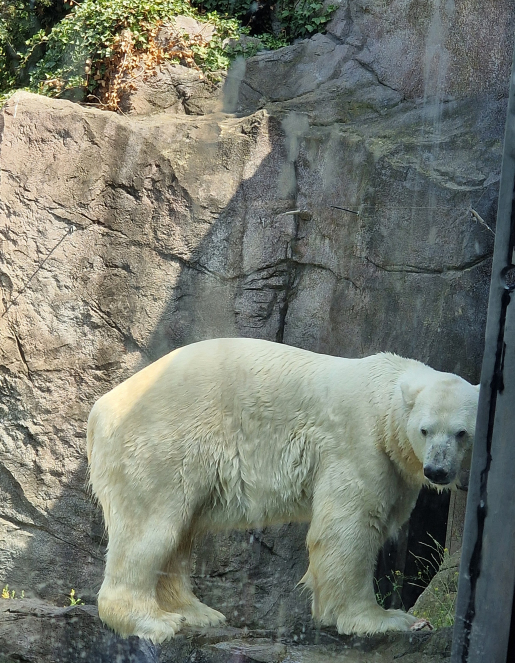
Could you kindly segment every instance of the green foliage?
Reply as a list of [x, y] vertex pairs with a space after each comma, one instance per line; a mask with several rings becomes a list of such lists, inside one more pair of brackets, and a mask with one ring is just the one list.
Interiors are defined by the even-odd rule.
[[390, 590], [386, 592], [382, 592], [380, 588], [380, 583], [375, 577], [374, 580], [376, 600], [381, 607], [386, 608], [387, 600], [391, 597], [398, 597], [401, 605], [404, 608], [401, 596], [404, 583], [407, 578], [398, 569], [391, 574], [386, 575], [385, 577], [390, 586]]
[[331, 19], [333, 13], [338, 6], [332, 4], [325, 7], [323, 2], [315, 0], [283, 0], [279, 4], [279, 18], [285, 26], [285, 30], [289, 38], [292, 40], [296, 38], [305, 38], [323, 30], [325, 26]]
[[38, 27], [27, 3], [22, 1], [14, 2], [7, 0], [0, 0], [0, 88], [5, 89], [13, 86], [16, 81], [16, 69], [19, 65], [21, 58], [19, 51], [27, 37]]
[[275, 36], [271, 34], [262, 34], [257, 37], [249, 37], [246, 28], [242, 28], [240, 39], [230, 41], [225, 50], [231, 61], [238, 56], [242, 56], [246, 58], [256, 55], [259, 51], [266, 50], [275, 50], [288, 45], [288, 40], [283, 36]]
[[286, 45], [295, 39], [309, 36], [324, 29], [336, 5], [325, 6], [320, 0], [279, 0], [274, 7], [274, 27], [259, 35], [259, 40], [239, 38], [249, 33], [250, 28], [242, 28], [240, 21], [248, 14], [251, 0], [83, 0], [68, 0], [67, 5], [61, 0], [0, 0], [0, 102], [7, 98], [11, 90], [20, 87], [54, 96], [66, 94], [69, 98], [75, 89], [78, 99], [98, 87], [98, 76], [88, 75], [95, 66], [95, 72], [106, 72], [108, 59], [114, 56], [122, 31], [130, 31], [136, 52], [150, 47], [151, 37], [159, 23], [165, 23], [177, 15], [189, 16], [215, 25], [216, 31], [209, 43], [191, 43], [194, 64], [207, 73], [227, 68], [232, 58], [242, 54], [247, 57], [264, 48], [272, 50]]
[[228, 17], [232, 17], [236, 19], [241, 19], [247, 13], [250, 4], [249, 0], [192, 0], [192, 5], [199, 9], [201, 13], [210, 13], [215, 12], [222, 16]]
[[[433, 544], [425, 544], [428, 549], [428, 557], [415, 556], [418, 568], [417, 579], [412, 583], [425, 588], [426, 596], [426, 605], [431, 606], [429, 610], [414, 611], [415, 616], [428, 619], [435, 628], [453, 626], [454, 622], [459, 572], [452, 567], [448, 549], [444, 547], [432, 536]], [[437, 577], [433, 577], [437, 572], [441, 572]]]
[[276, 50], [285, 46], [289, 44], [289, 40], [287, 38], [284, 33], [278, 36], [271, 34], [266, 34], [260, 34], [259, 39], [264, 49], [269, 50]]
[[[17, 598], [21, 599], [25, 598], [25, 593], [23, 589], [19, 598], [16, 594], [15, 590], [10, 590], [8, 583], [0, 590], [0, 599], [13, 599]], [[70, 606], [80, 605], [84, 604], [81, 598], [77, 596], [74, 589], [71, 589], [70, 593], [68, 598]]]
[[0, 0], [0, 90], [6, 90], [18, 83], [24, 78], [23, 63], [27, 49], [26, 41], [40, 30], [48, 30], [58, 21], [62, 19], [71, 8], [61, 0]]
[[[149, 32], [159, 21], [168, 20], [179, 14], [211, 22], [216, 26], [216, 32], [208, 47], [199, 46], [194, 48], [196, 62], [205, 72], [228, 67], [230, 59], [224, 48], [224, 39], [239, 37], [239, 25], [235, 19], [223, 19], [211, 12], [200, 17], [188, 0], [84, 0], [79, 4], [51, 29], [42, 28], [28, 8], [30, 0], [21, 0], [8, 8], [8, 0], [0, 0], [0, 89], [5, 90], [24, 83], [22, 72], [27, 71], [29, 89], [53, 95], [70, 88], [84, 89], [86, 85], [85, 67], [88, 60], [95, 62], [108, 58], [112, 53], [116, 38], [122, 30], [131, 30], [136, 49], [145, 49]], [[18, 50], [14, 61], [7, 56], [10, 42], [16, 42]]]
[[[425, 609], [412, 611], [415, 617], [427, 619], [435, 629], [454, 625], [454, 621], [458, 573], [453, 567], [448, 568], [451, 561], [448, 549], [443, 547], [432, 535], [433, 544], [422, 543], [428, 550], [427, 557], [414, 555], [418, 571], [416, 576], [407, 576], [398, 570], [385, 577], [391, 588], [385, 592], [380, 590], [380, 583], [374, 578], [377, 601], [382, 607], [386, 607], [387, 598], [397, 596], [403, 608], [401, 597], [403, 585], [407, 583], [422, 588], [425, 593], [425, 605], [430, 607]], [[439, 571], [439, 575], [434, 577]]]
[[[92, 62], [104, 60], [112, 54], [116, 37], [123, 30], [130, 30], [133, 36], [135, 48], [144, 49], [148, 41], [148, 31], [158, 22], [179, 14], [198, 18], [187, 0], [84, 0], [47, 35], [42, 32], [37, 33], [29, 42], [32, 47], [39, 43], [46, 43], [46, 52], [30, 74], [30, 86], [49, 93], [55, 79], [64, 81], [67, 88], [85, 86], [85, 63], [89, 58]], [[224, 56], [222, 43], [225, 38], [237, 35], [237, 25], [235, 21], [223, 20], [211, 13], [202, 18], [216, 24], [217, 31], [208, 48], [200, 47], [196, 50], [197, 63], [207, 71], [228, 66], [228, 57]]]
[[[271, 30], [261, 34], [256, 33], [265, 48], [273, 49], [281, 47], [298, 38], [305, 38], [322, 31], [331, 18], [337, 7], [336, 4], [325, 5], [324, 1], [314, 0], [278, 0], [273, 10], [280, 25], [280, 34], [272, 34]], [[240, 20], [249, 15], [249, 9], [251, 5], [251, 0], [192, 0], [192, 3], [202, 11], [210, 12], [215, 11], [224, 16], [231, 16]]]
[[196, 62], [204, 71], [213, 72], [228, 68], [232, 59], [230, 53], [225, 44], [227, 40], [233, 39], [237, 40], [241, 34], [241, 29], [238, 23], [235, 19], [222, 18], [216, 12], [203, 15], [202, 19], [207, 21], [215, 26], [216, 30], [212, 38], [207, 46], [202, 46], [194, 44], [191, 48], [195, 55]]

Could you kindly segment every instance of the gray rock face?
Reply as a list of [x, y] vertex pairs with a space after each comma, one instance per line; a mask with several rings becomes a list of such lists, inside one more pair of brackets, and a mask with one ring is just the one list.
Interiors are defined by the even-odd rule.
[[388, 0], [344, 0], [327, 27], [328, 35], [357, 49], [356, 59], [377, 76], [379, 82], [396, 90], [408, 98], [439, 94], [468, 96], [472, 90], [479, 93], [491, 90], [504, 93], [509, 76], [513, 43], [513, 12], [508, 2], [485, 2], [481, 0]]
[[122, 112], [132, 115], [149, 115], [155, 113], [169, 113], [175, 115], [202, 115], [219, 110], [221, 103], [221, 95], [222, 81], [214, 83], [205, 78], [199, 71], [181, 66], [176, 64], [164, 63], [159, 71], [135, 83], [135, 89], [126, 91], [121, 97], [119, 106]]
[[[504, 91], [513, 31], [502, 2], [488, 15], [494, 56], [469, 62], [475, 75], [467, 77], [465, 51], [445, 69], [445, 97], [424, 95], [422, 57], [434, 17], [415, 11], [417, 3], [391, 2], [387, 21], [378, 3], [343, 5], [326, 34], [238, 64], [228, 77], [224, 108], [238, 113], [206, 112], [200, 115], [161, 113], [133, 118], [19, 92], [10, 100], [1, 113], [0, 254], [0, 583], [63, 604], [72, 587], [86, 600], [93, 601], [102, 579], [105, 538], [101, 518], [88, 493], [85, 454], [85, 422], [93, 401], [146, 364], [180, 345], [209, 337], [238, 335], [265, 338], [335, 355], [360, 356], [383, 350], [405, 354], [477, 381], [481, 359], [505, 108]], [[293, 588], [306, 569], [305, 527], [287, 525], [260, 531], [209, 537], [195, 552], [194, 579], [200, 596], [224, 612], [235, 626], [304, 628], [309, 622], [308, 598]], [[456, 16], [469, 6], [471, 18], [451, 25], [472, 39], [483, 10], [478, 3], [465, 2], [455, 8]]]

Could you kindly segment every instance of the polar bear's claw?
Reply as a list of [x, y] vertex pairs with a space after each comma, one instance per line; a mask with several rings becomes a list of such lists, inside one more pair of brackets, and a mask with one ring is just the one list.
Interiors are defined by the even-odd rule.
[[429, 630], [433, 630], [434, 628], [432, 624], [427, 619], [423, 618], [419, 618], [416, 622], [413, 623], [410, 630], [414, 631], [418, 631], [422, 630], [426, 628]]
[[185, 625], [199, 627], [218, 626], [225, 623], [226, 619], [224, 615], [218, 611], [204, 604], [199, 601], [199, 602], [191, 606], [181, 608], [181, 613], [185, 619]]

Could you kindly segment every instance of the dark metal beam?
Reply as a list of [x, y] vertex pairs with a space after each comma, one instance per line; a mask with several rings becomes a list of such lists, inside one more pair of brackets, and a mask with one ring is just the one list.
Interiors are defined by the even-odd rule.
[[515, 581], [515, 302], [515, 161], [515, 53], [510, 84], [495, 243], [491, 282], [475, 444], [473, 452], [465, 525], [451, 663], [507, 663]]

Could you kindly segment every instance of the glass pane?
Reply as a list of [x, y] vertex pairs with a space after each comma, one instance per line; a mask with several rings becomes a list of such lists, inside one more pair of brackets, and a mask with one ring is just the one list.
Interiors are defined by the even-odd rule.
[[[514, 29], [513, 8], [507, 0], [343, 0], [339, 3], [201, 0], [0, 0], [0, 405], [0, 660], [69, 661], [234, 660], [243, 653], [253, 660], [319, 660], [355, 646], [356, 661], [367, 648], [391, 657], [408, 650], [442, 658], [449, 649], [477, 391], [453, 378], [442, 392], [429, 390], [442, 377], [405, 357], [477, 385], [482, 361]], [[406, 616], [443, 562], [447, 572], [441, 604], [436, 581], [414, 610], [423, 632], [410, 631], [415, 616]], [[100, 616], [121, 635], [148, 636], [126, 640], [103, 626], [96, 613], [101, 583]], [[91, 488], [87, 454], [87, 420], [96, 401], [90, 420]], [[385, 641], [375, 635], [390, 630], [400, 632]], [[191, 347], [199, 341], [241, 339]]]

